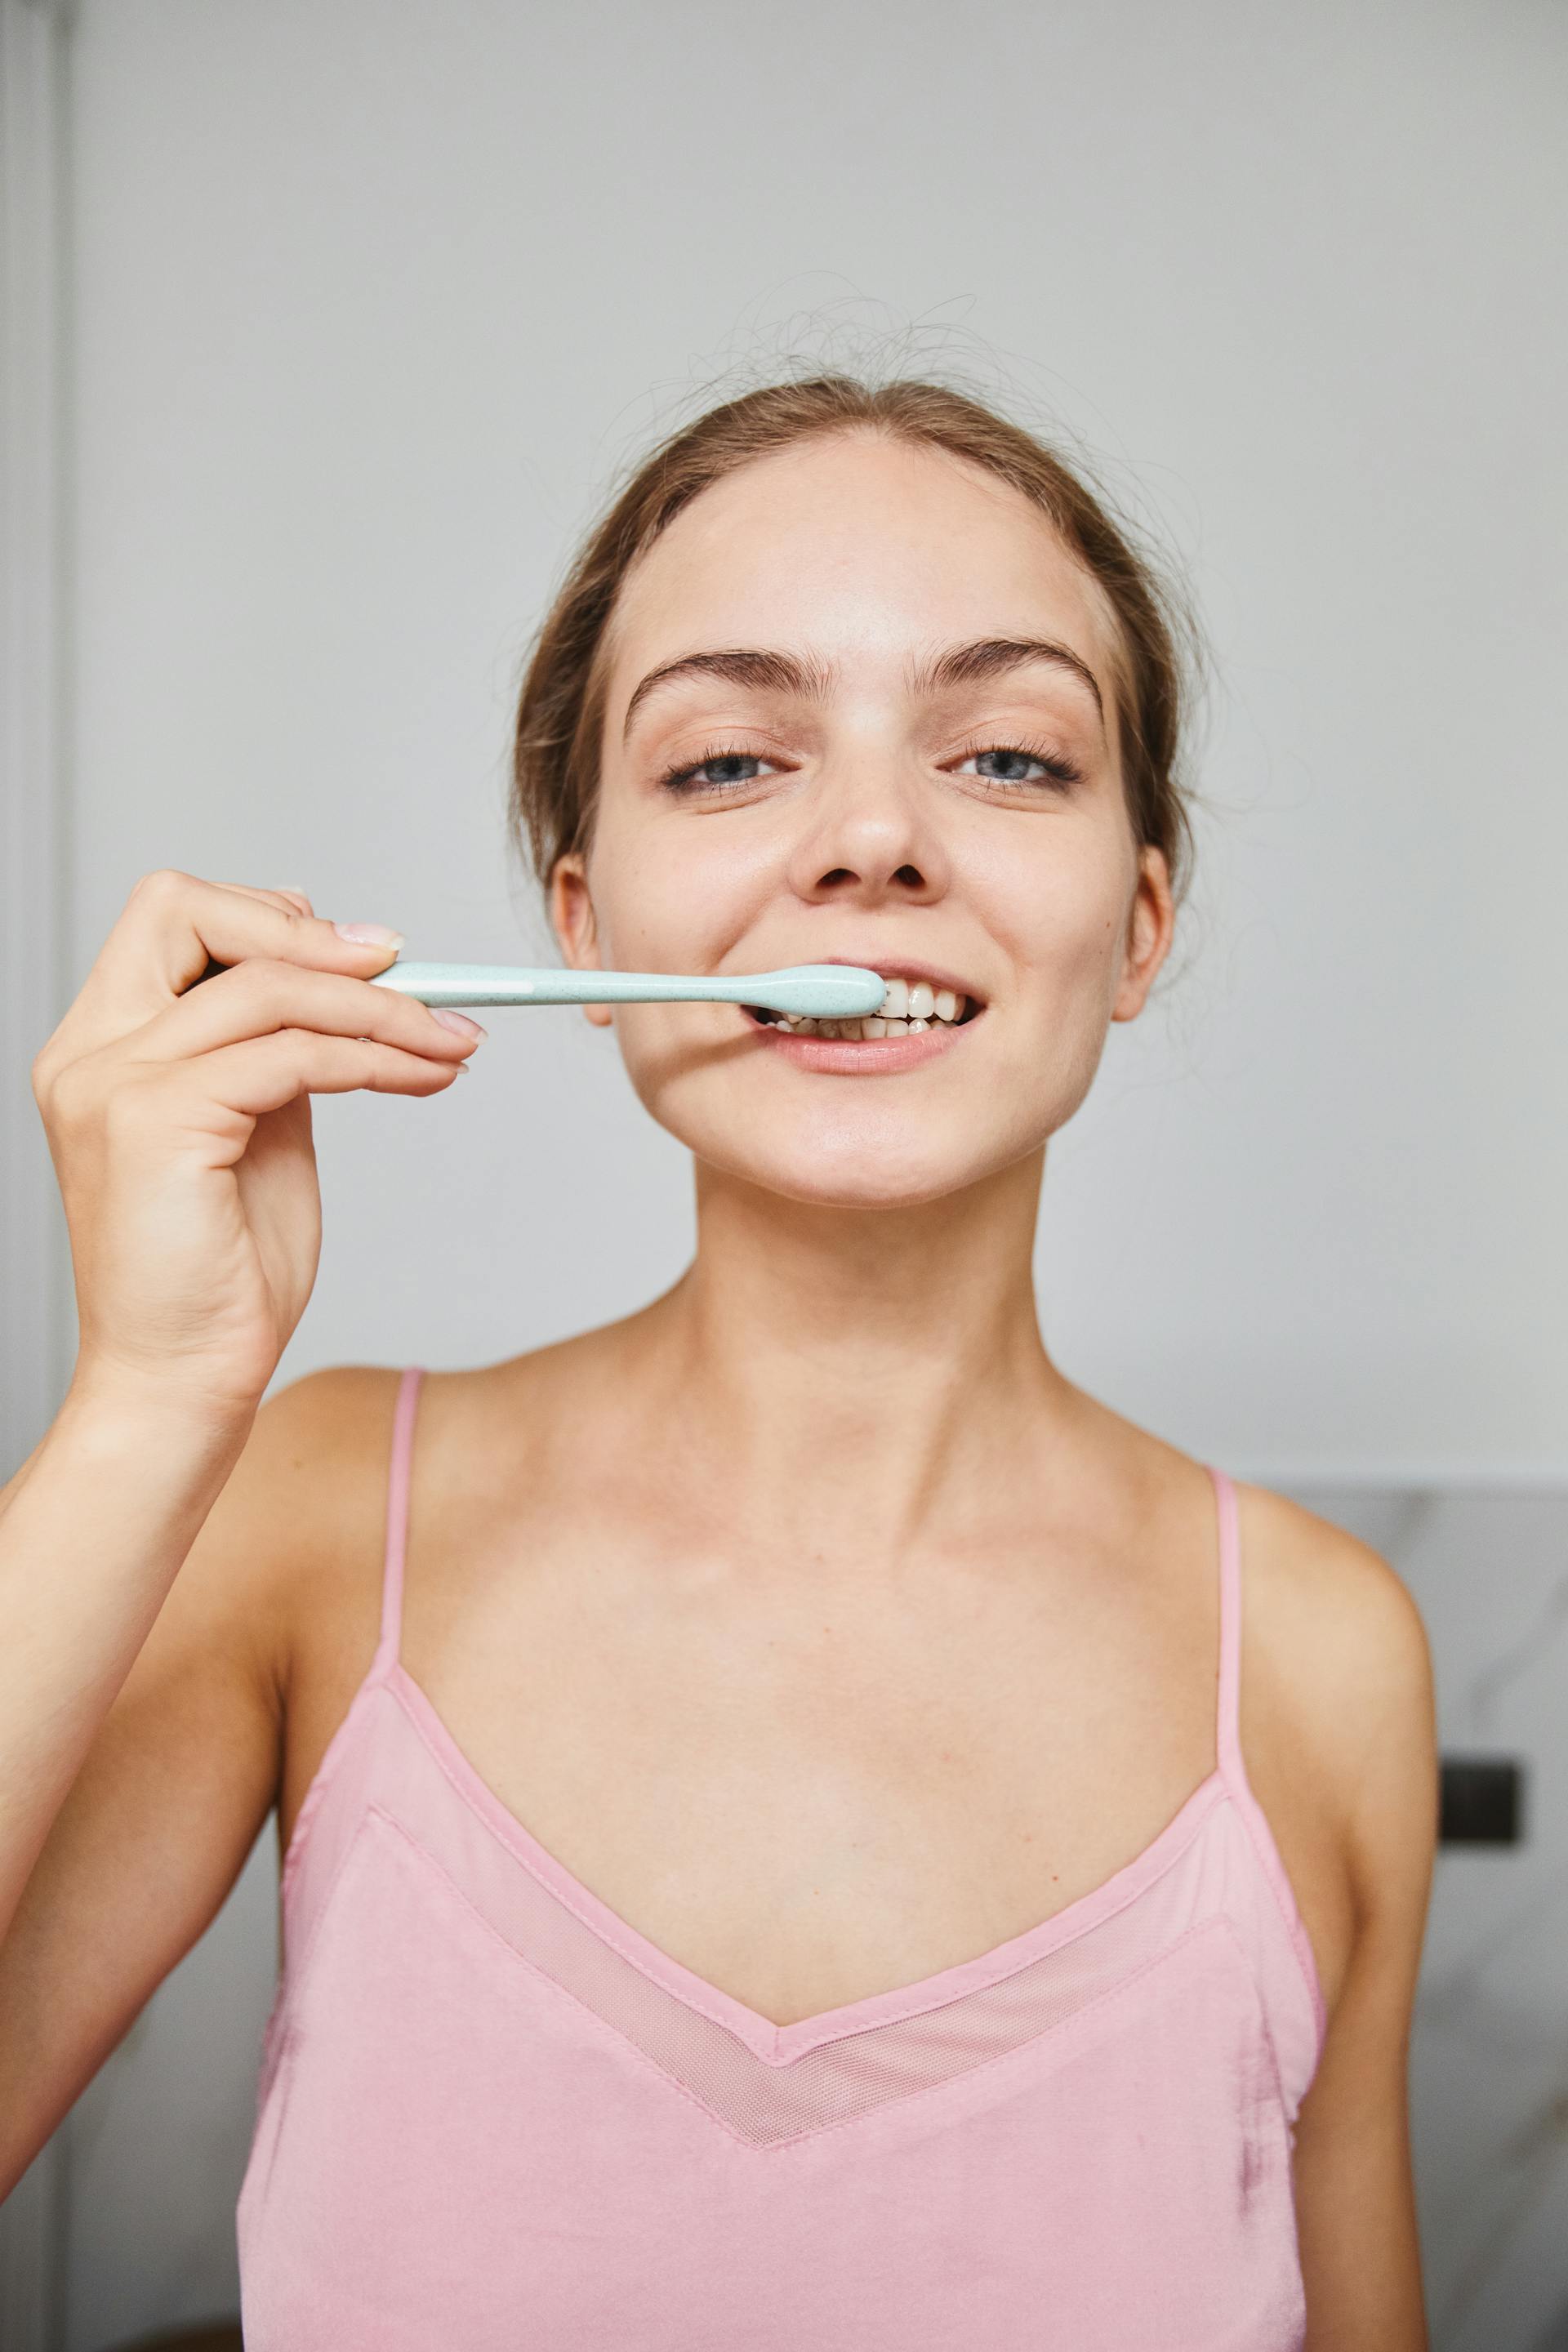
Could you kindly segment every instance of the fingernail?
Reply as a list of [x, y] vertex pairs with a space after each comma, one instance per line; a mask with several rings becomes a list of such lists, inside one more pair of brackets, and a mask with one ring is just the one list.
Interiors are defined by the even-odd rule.
[[484, 1037], [489, 1034], [481, 1024], [458, 1011], [448, 1008], [429, 1008], [437, 1022], [460, 1034]]
[[347, 923], [334, 922], [333, 928], [339, 936], [351, 943], [400, 948], [404, 941], [404, 935], [386, 927], [372, 923]]

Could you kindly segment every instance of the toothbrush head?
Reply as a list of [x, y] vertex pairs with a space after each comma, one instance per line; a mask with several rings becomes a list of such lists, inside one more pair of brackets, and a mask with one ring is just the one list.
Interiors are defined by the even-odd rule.
[[822, 963], [784, 968], [770, 973], [744, 977], [745, 1002], [773, 1012], [798, 1016], [847, 1019], [878, 1013], [885, 998], [888, 986], [881, 975], [868, 968], [842, 964]]

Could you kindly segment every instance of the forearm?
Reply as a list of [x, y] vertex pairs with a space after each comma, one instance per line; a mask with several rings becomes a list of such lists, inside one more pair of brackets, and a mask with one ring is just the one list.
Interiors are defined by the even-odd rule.
[[244, 1447], [250, 1423], [216, 1417], [131, 1390], [110, 1392], [74, 1387], [45, 1438], [0, 1495], [0, 1938], [7, 1930], [51, 1826], [197, 1535]]

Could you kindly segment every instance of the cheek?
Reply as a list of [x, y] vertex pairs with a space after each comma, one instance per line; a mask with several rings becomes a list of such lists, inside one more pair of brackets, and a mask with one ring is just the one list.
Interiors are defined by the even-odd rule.
[[624, 823], [604, 832], [596, 842], [588, 872], [604, 961], [620, 968], [705, 971], [720, 960], [777, 887], [777, 845], [740, 838], [718, 818], [710, 823]]
[[[773, 873], [721, 838], [723, 825], [638, 823], [622, 817], [598, 833], [586, 871], [597, 924], [600, 960], [607, 968], [701, 973], [721, 966], [768, 902]], [[737, 1016], [727, 1005], [618, 1005], [612, 1013], [612, 1029], [635, 1090], [652, 1115], [680, 1131], [668, 1113], [715, 1065], [724, 1066], [733, 1055]]]
[[1081, 999], [1086, 1013], [1097, 1011], [1101, 990], [1088, 987], [1095, 978], [1113, 988], [1121, 971], [1123, 919], [1131, 877], [1119, 844], [1107, 842], [1091, 830], [1075, 837], [1063, 826], [1039, 854], [1013, 843], [1011, 855], [990, 852], [969, 863], [970, 900], [985, 929], [1004, 948], [1015, 968], [1015, 986], [1026, 997], [1030, 975], [1046, 985], [1037, 992], [1041, 1009], [1059, 1020], [1066, 1000]]

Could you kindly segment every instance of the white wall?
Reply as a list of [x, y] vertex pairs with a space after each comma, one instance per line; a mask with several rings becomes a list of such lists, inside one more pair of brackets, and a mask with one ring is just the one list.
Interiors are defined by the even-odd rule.
[[[75, 963], [82, 970], [138, 873], [154, 864], [310, 889], [324, 911], [395, 921], [415, 954], [503, 959], [537, 951], [499, 828], [509, 701], [521, 646], [604, 474], [711, 362], [789, 336], [793, 312], [852, 294], [988, 338], [1018, 385], [1097, 444], [1191, 556], [1224, 669], [1188, 972], [1161, 1013], [1114, 1034], [1100, 1085], [1054, 1155], [1041, 1254], [1047, 1332], [1069, 1371], [1179, 1443], [1262, 1477], [1568, 1469], [1561, 882], [1568, 856], [1562, 437], [1564, 16], [1519, 0], [1362, 0], [1289, 12], [1236, 0], [868, 5], [524, 6], [507, 0], [87, 0], [77, 41], [78, 446]], [[321, 1286], [283, 1376], [331, 1359], [485, 1360], [621, 1310], [674, 1276], [689, 1239], [684, 1160], [634, 1106], [607, 1041], [574, 1013], [503, 1014], [462, 1099], [321, 1104], [329, 1219]]]

